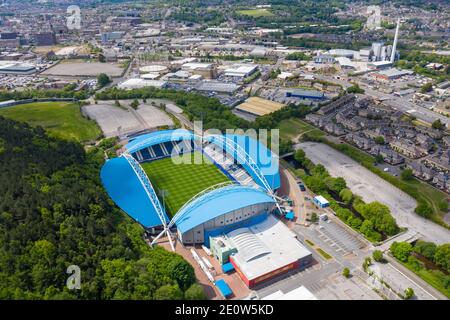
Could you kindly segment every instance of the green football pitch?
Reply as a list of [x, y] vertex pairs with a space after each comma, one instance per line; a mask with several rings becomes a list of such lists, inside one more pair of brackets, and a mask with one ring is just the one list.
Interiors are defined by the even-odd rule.
[[[209, 160], [204, 158], [202, 164], [188, 163], [176, 164], [170, 157], [159, 160], [143, 163], [141, 164], [148, 177], [152, 183], [162, 203], [161, 191], [165, 193], [165, 205], [169, 216], [171, 217], [189, 200], [194, 196], [205, 189], [213, 185], [224, 182], [229, 181], [229, 178], [224, 174], [213, 164]], [[200, 158], [202, 153], [195, 152]]]

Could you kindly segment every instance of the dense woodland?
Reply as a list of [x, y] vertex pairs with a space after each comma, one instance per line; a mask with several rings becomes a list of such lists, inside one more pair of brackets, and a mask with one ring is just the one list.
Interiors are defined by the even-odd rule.
[[[87, 153], [80, 144], [48, 137], [42, 128], [32, 128], [26, 124], [0, 118], [0, 299], [204, 299], [203, 289], [195, 282], [194, 270], [182, 257], [161, 248], [151, 250], [144, 241], [142, 228], [117, 209], [104, 191], [99, 180], [99, 170], [102, 163], [102, 150], [94, 149]], [[68, 290], [66, 286], [68, 265], [78, 265], [81, 270], [81, 290]]]

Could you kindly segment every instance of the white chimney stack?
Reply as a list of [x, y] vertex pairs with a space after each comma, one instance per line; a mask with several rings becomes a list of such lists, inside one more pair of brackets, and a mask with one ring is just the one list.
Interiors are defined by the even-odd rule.
[[390, 62], [393, 64], [395, 60], [398, 37], [400, 24], [400, 18], [399, 20], [398, 18], [397, 23], [395, 34], [393, 46], [391, 54]]

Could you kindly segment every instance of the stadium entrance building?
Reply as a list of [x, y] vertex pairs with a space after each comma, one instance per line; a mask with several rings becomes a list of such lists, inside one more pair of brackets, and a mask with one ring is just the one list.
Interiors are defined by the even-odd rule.
[[240, 227], [229, 232], [215, 237], [211, 237], [210, 242], [211, 253], [223, 264], [230, 262], [245, 284], [250, 288], [254, 287], [263, 282], [294, 269], [303, 269], [311, 265], [312, 261], [312, 253], [300, 243], [293, 232], [282, 222], [272, 215], [269, 215], [257, 223], [251, 223], [245, 227]]

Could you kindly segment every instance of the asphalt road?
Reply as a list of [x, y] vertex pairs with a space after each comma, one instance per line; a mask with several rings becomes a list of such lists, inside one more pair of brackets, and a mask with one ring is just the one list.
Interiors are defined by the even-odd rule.
[[346, 180], [347, 184], [353, 192], [361, 196], [367, 202], [378, 201], [387, 205], [390, 209], [398, 224], [403, 227], [407, 227], [410, 232], [418, 233], [424, 238], [439, 244], [444, 243], [448, 243], [450, 239], [450, 231], [432, 222], [421, 217], [414, 213], [414, 209], [416, 205], [415, 200], [408, 195], [387, 182], [343, 154], [324, 144], [309, 142], [305, 142], [296, 145], [295, 148], [300, 148], [304, 150], [307, 157], [311, 159], [314, 163], [320, 163], [325, 166], [332, 176], [341, 176]]

